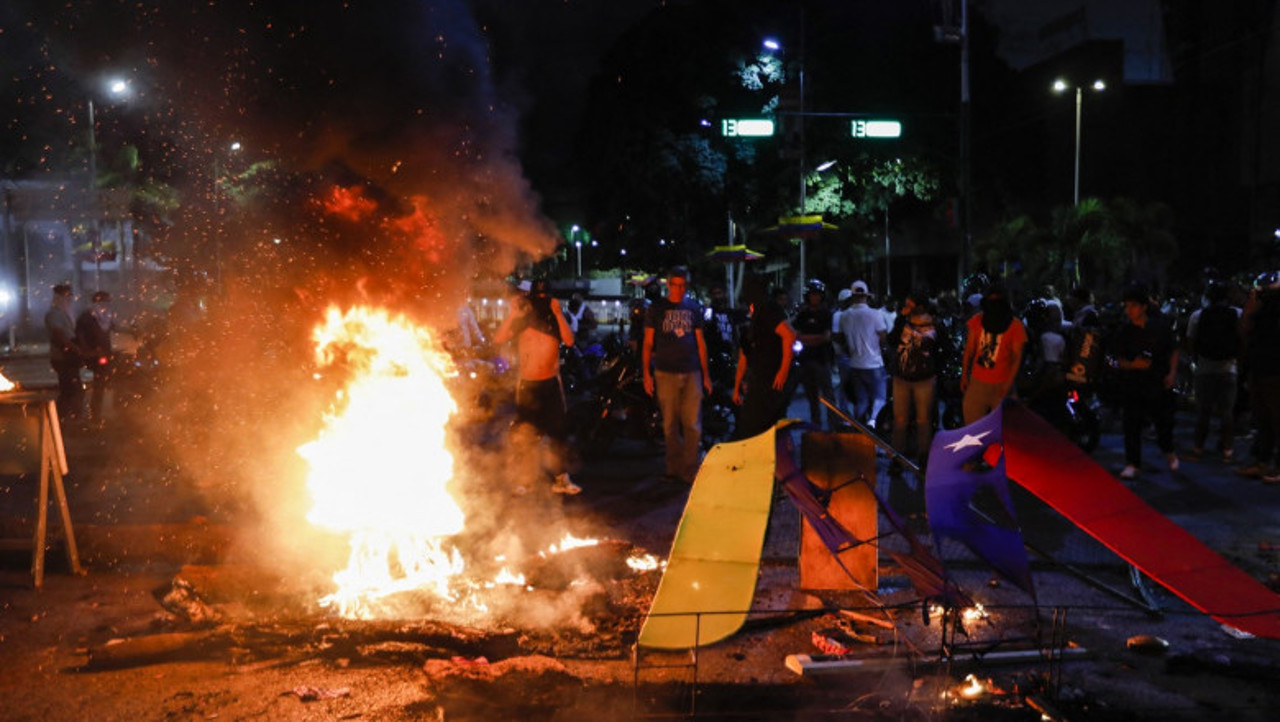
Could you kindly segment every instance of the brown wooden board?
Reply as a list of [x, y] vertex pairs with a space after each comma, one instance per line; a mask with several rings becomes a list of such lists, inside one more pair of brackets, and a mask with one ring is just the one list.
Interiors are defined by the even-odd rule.
[[[868, 485], [860, 477], [874, 483], [876, 478], [875, 446], [864, 434], [807, 432], [801, 438], [801, 467], [810, 480], [821, 489], [834, 489], [827, 507], [828, 513], [859, 540], [871, 540], [877, 535], [878, 512], [875, 497]], [[800, 588], [817, 590], [864, 590], [874, 593], [879, 586], [876, 544], [861, 544], [840, 553], [838, 561], [808, 522], [802, 519], [799, 565]]]

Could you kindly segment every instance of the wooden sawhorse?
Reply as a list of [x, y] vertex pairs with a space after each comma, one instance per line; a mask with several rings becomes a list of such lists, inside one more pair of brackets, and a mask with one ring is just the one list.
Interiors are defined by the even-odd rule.
[[[48, 394], [26, 391], [0, 393], [0, 474], [26, 475], [38, 469], [39, 477], [35, 527], [32, 542], [32, 572], [35, 588], [43, 585], [48, 528], [49, 497], [51, 487], [57, 503], [71, 571], [75, 574], [82, 574], [64, 483], [64, 475], [69, 471], [54, 399]], [[0, 540], [0, 548], [25, 548], [27, 542], [20, 540]]]

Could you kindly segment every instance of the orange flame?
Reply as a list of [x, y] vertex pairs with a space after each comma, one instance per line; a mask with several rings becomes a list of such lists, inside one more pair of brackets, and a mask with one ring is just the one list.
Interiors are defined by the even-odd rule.
[[344, 312], [332, 307], [314, 334], [321, 369], [341, 365], [352, 380], [339, 392], [318, 438], [297, 449], [310, 468], [307, 484], [313, 501], [308, 521], [349, 535], [351, 549], [347, 568], [333, 575], [338, 590], [320, 602], [348, 618], [370, 618], [392, 613], [380, 601], [400, 591], [426, 589], [445, 599], [451, 599], [450, 580], [464, 569], [457, 551], [446, 550], [442, 542], [464, 529], [465, 516], [446, 488], [453, 475], [453, 458], [446, 448], [446, 426], [456, 406], [445, 384], [445, 376], [454, 372], [449, 357], [439, 350], [429, 332], [383, 310], [358, 307]]
[[360, 221], [374, 212], [377, 206], [375, 201], [365, 197], [363, 188], [359, 186], [343, 187], [335, 185], [321, 202], [325, 211], [351, 221]]

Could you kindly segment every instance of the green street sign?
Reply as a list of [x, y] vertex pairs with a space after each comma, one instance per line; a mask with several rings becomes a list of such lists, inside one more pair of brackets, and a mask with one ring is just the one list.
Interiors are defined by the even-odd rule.
[[763, 119], [722, 119], [722, 136], [727, 137], [770, 137], [774, 135], [775, 125], [773, 120]]
[[854, 119], [851, 124], [851, 134], [855, 138], [887, 139], [900, 137], [902, 130], [901, 122], [896, 120], [879, 119], [875, 120], [863, 119]]

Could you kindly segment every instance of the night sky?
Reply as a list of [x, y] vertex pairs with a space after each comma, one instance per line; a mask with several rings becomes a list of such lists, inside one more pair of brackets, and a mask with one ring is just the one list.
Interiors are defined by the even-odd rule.
[[[697, 4], [729, 9], [732, 4], [647, 0], [409, 0], [289, 2], [126, 2], [122, 0], [14, 0], [0, 6], [1, 121], [0, 158], [6, 178], [66, 177], [84, 171], [86, 103], [92, 95], [98, 106], [98, 138], [104, 158], [127, 141], [142, 146], [143, 173], [158, 174], [191, 198], [200, 195], [212, 168], [270, 159], [292, 173], [310, 173], [346, 186], [359, 183], [389, 217], [411, 214], [416, 198], [425, 199], [442, 236], [462, 239], [460, 260], [490, 273], [506, 273], [519, 259], [544, 255], [560, 244], [568, 209], [578, 210], [583, 189], [568, 187], [575, 143], [586, 117], [605, 124], [608, 116], [590, 105], [593, 80], [606, 88], [605, 57], [655, 16]], [[913, 37], [926, 33], [940, 5], [923, 1], [892, 5], [853, 0], [813, 4], [839, 23], [809, 29], [810, 36], [835, 35], [883, 59], [860, 68], [826, 67], [814, 56], [811, 83], [853, 86], [884, 70], [904, 74], [901, 84], [938, 101], [928, 112], [955, 113], [955, 48], [916, 38], [929, 56], [897, 57], [905, 18]], [[977, 127], [978, 164], [1022, 158], [982, 202], [997, 211], [1008, 195], [1041, 183], [1046, 196], [1062, 199], [1070, 132], [1036, 137], [1051, 122], [1069, 123], [1069, 108], [1039, 92], [1017, 98], [975, 76], [975, 113], [1000, 121]], [[982, 16], [1000, 22], [997, 50], [1013, 68], [1044, 59], [1033, 47], [1045, 24], [1073, 11], [1069, 1], [1036, 3], [1021, 15], [1018, 2], [982, 2]], [[1127, 2], [1123, 13], [1089, 3], [1088, 28], [1071, 26], [1057, 39], [1070, 45], [1085, 33], [1142, 26], [1139, 9], [1152, 3]], [[755, 0], [750, 17], [726, 11], [724, 29], [751, 30], [757, 39], [778, 30], [771, 21], [795, 15], [795, 4]], [[1119, 133], [1091, 134], [1085, 150], [1085, 179], [1101, 189], [1121, 177], [1089, 153], [1130, 152]], [[133, 96], [121, 103], [107, 97], [101, 85], [108, 73], [128, 77]], [[995, 131], [1049, 155], [1045, 159], [985, 143]], [[232, 161], [224, 149], [234, 139], [246, 148]], [[1144, 168], [1145, 160], [1124, 160], [1116, 169]], [[1203, 151], [1218, 156], [1238, 151], [1224, 147]], [[1085, 112], [1105, 112], [1108, 99]], [[1119, 125], [1117, 110], [1105, 121]]]

